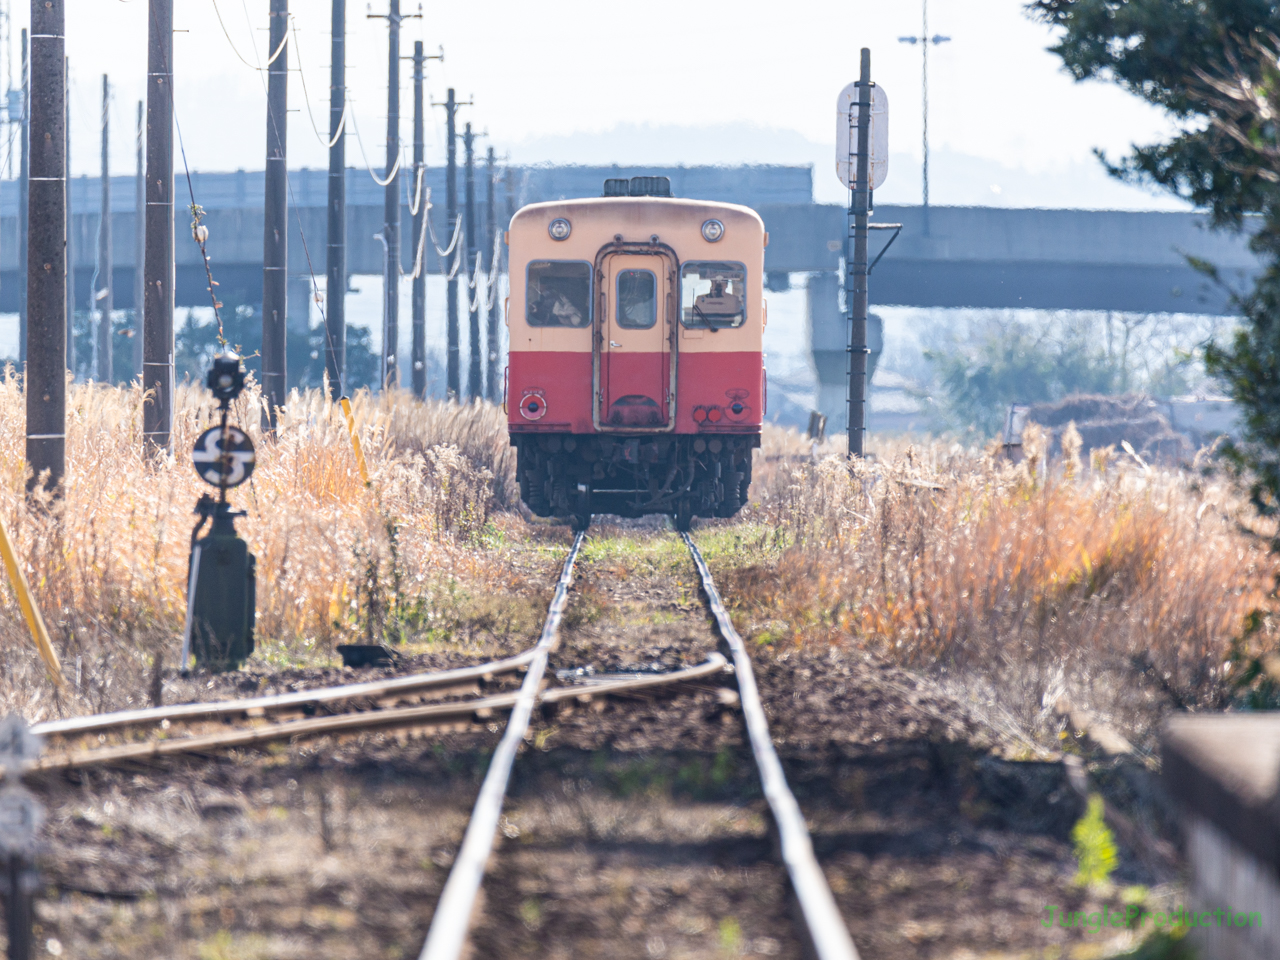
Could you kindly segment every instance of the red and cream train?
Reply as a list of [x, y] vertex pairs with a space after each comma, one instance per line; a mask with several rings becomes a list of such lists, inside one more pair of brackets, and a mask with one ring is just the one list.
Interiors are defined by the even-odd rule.
[[678, 529], [687, 529], [693, 516], [732, 516], [746, 502], [754, 448], [758, 447], [767, 399], [761, 337], [766, 320], [763, 293], [764, 224], [754, 211], [739, 205], [671, 198], [667, 177], [606, 180], [604, 197], [533, 204], [518, 211], [509, 228], [510, 297], [507, 312], [510, 346], [506, 391], [510, 438], [516, 449], [521, 498], [536, 515], [570, 518], [577, 528], [586, 527], [593, 513], [673, 515]]

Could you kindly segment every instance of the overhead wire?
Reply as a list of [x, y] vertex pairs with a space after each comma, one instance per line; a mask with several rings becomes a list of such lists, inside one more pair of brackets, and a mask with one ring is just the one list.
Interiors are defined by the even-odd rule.
[[[324, 300], [320, 293], [315, 271], [310, 255], [304, 228], [298, 210], [298, 206], [286, 162], [284, 173], [290, 204], [293, 210], [301, 241], [311, 283], [311, 296], [317, 306], [323, 330], [331, 352], [335, 352], [325, 313]], [[276, 116], [268, 109], [268, 117], [277, 136], [281, 142], [285, 142], [285, 138], [281, 136]], [[339, 394], [346, 396], [345, 379], [345, 370], [339, 370]], [[290, 33], [286, 30], [280, 45], [277, 49], [276, 56], [283, 50]], [[264, 95], [268, 92], [265, 80], [263, 81]], [[298, 71], [301, 75], [301, 60], [299, 55]], [[247, 19], [248, 11], [242, 0]], [[256, 59], [257, 53], [255, 46], [254, 50]], [[260, 69], [259, 76], [264, 72]], [[337, 136], [333, 142], [337, 143]]]
[[432, 242], [438, 256], [443, 259], [448, 257], [459, 247], [460, 239], [464, 234], [462, 218], [458, 217], [455, 222], [453, 235], [447, 247], [442, 248], [437, 237], [429, 216], [429, 211], [434, 207], [430, 202], [430, 189], [427, 194], [428, 215], [425, 219], [429, 230]]
[[411, 215], [416, 216], [419, 210], [422, 197], [422, 190], [426, 167], [424, 162], [417, 170], [415, 176], [416, 183], [413, 200], [409, 201], [409, 210]]
[[423, 222], [420, 228], [417, 240], [414, 261], [414, 268], [411, 275], [412, 279], [417, 279], [423, 275], [423, 267], [425, 247], [427, 235], [427, 218], [429, 215], [430, 205], [423, 217]]
[[[211, 0], [217, 19], [228, 42], [237, 57], [250, 68], [260, 72], [267, 68], [251, 63], [242, 56], [232, 40], [223, 20], [216, 0]], [[279, 57], [283, 50], [288, 37], [287, 31], [280, 44], [267, 61], [266, 67], [269, 67]], [[287, 14], [290, 20], [293, 20], [292, 14]]]
[[349, 102], [344, 96], [343, 112], [337, 130], [331, 140], [327, 139], [321, 132], [315, 121], [314, 115], [305, 79], [305, 72], [302, 68], [302, 57], [295, 18], [290, 16], [290, 28], [293, 33], [295, 51], [298, 64], [296, 70], [299, 75], [305, 104], [312, 128], [317, 138], [326, 149], [331, 149], [342, 135], [345, 127]]
[[[461, 246], [466, 234], [460, 217], [455, 223], [453, 234], [447, 247], [441, 247], [431, 219], [430, 189], [423, 190], [424, 168], [417, 171], [414, 200], [409, 204], [411, 214], [416, 215], [421, 205], [426, 204], [423, 227], [417, 240], [412, 277], [416, 278], [422, 274], [426, 238], [428, 234], [441, 261], [441, 275], [447, 280], [455, 279], [462, 265]], [[297, 53], [298, 71], [310, 123], [314, 133], [325, 148], [330, 150], [344, 134], [349, 121], [354, 132], [366, 170], [376, 185], [384, 187], [393, 182], [403, 166], [406, 146], [402, 144], [393, 166], [384, 178], [377, 176], [369, 160], [359, 128], [357, 113], [351, 109], [351, 97], [345, 97], [343, 113], [332, 139], [324, 137], [315, 121], [314, 113], [301, 64], [301, 54]], [[314, 298], [318, 306], [327, 339], [329, 335], [323, 303], [294, 194], [291, 180], [286, 169], [286, 183], [308, 266]], [[500, 237], [495, 237], [494, 254], [485, 284], [484, 309], [489, 310], [494, 299]], [[216, 0], [212, 0], [224, 36], [238, 59], [260, 75], [267, 71], [266, 67], [249, 62], [238, 50], [227, 29]], [[292, 33], [296, 53], [299, 48], [296, 18], [289, 14], [290, 25], [280, 43], [267, 61], [267, 68], [282, 54]], [[477, 260], [477, 269], [467, 283], [470, 290], [477, 290], [481, 274]], [[252, 22], [246, 4], [241, 0], [246, 19], [252, 29]], [[434, 142], [437, 138], [436, 124], [431, 124]], [[446, 271], [445, 264], [452, 253], [452, 265]], [[398, 268], [398, 274], [405, 275], [403, 268]], [[192, 190], [192, 205], [196, 207]], [[254, 55], [257, 60], [257, 50], [254, 46]], [[221, 320], [219, 316], [219, 329], [221, 335]]]
[[351, 119], [352, 125], [367, 171], [376, 184], [382, 187], [389, 185], [400, 169], [403, 157], [403, 145], [394, 165], [384, 181], [375, 174], [367, 156], [360, 133], [356, 116], [352, 114]]
[[[209, 257], [206, 247], [208, 231], [200, 222], [204, 214], [203, 208], [196, 202], [191, 174], [185, 151], [185, 145], [181, 130], [176, 99], [170, 95], [169, 100], [190, 198], [190, 210], [192, 217], [191, 231], [193, 240], [200, 250], [217, 327], [219, 343], [223, 346], [227, 344], [220, 312], [221, 304], [214, 289], [218, 284], [213, 280]], [[173, 77], [171, 71], [168, 78], [169, 90], [173, 89]], [[174, 374], [170, 366], [170, 378]]]
[[[494, 244], [491, 259], [491, 264], [487, 276], [481, 272], [481, 259], [477, 257], [474, 272], [468, 283], [469, 290], [477, 290], [474, 298], [468, 293], [468, 312], [475, 312], [479, 306], [483, 312], [488, 312], [492, 307], [496, 293], [496, 282], [498, 271], [501, 235], [495, 232]], [[481, 276], [485, 277], [485, 289], [483, 302], [479, 297], [478, 287]]]

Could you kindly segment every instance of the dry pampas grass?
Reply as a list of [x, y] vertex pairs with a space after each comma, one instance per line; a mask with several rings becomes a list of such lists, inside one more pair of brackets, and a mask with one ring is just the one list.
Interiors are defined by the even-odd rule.
[[[751, 514], [766, 526], [724, 588], [763, 642], [855, 644], [935, 675], [1034, 734], [1052, 736], [1058, 731], [1051, 711], [1060, 698], [1106, 713], [1143, 737], [1169, 708], [1220, 708], [1231, 700], [1235, 679], [1268, 638], [1266, 629], [1242, 640], [1250, 611], [1271, 609], [1278, 566], [1266, 530], [1249, 532], [1258, 522], [1230, 482], [1192, 470], [1158, 469], [1125, 452], [1095, 451], [1088, 467], [1081, 463], [1078, 443], [1068, 435], [1062, 458], [1050, 459], [1043, 437], [1032, 427], [1023, 441], [1029, 457], [1017, 466], [999, 457], [997, 446], [984, 453], [941, 442], [910, 446], [849, 467], [842, 456], [777, 456], [760, 475]], [[773, 440], [780, 453], [798, 443]]]
[[[422, 403], [401, 392], [354, 397], [354, 413], [373, 481], [367, 490], [359, 476], [342, 414], [318, 391], [294, 392], [281, 414], [276, 438], [262, 435], [260, 391], [252, 383], [233, 408], [233, 420], [250, 434], [259, 452], [253, 481], [231, 492], [233, 505], [248, 514], [237, 525], [258, 560], [257, 644], [261, 655], [279, 662], [324, 661], [335, 643], [376, 632], [363, 603], [379, 593], [383, 610], [429, 589], [433, 580], [456, 575], [485, 578], [483, 553], [465, 547], [484, 528], [491, 510], [512, 503], [514, 461], [502, 412], [488, 404]], [[0, 642], [6, 666], [0, 680], [0, 701], [31, 719], [56, 713], [105, 710], [138, 702], [163, 657], [174, 667], [184, 615], [189, 542], [196, 498], [213, 490], [196, 476], [189, 457], [197, 434], [217, 421], [216, 404], [203, 388], [182, 385], [176, 390], [172, 458], [143, 455], [140, 388], [73, 384], [68, 393], [66, 478], [63, 498], [39, 504], [25, 497], [24, 406], [20, 380], [10, 368], [0, 382], [0, 508], [72, 684], [68, 691], [53, 699], [10, 589], [0, 590]]]

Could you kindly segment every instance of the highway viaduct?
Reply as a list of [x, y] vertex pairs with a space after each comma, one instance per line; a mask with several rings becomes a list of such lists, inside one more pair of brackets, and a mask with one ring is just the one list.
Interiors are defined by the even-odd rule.
[[[903, 232], [874, 270], [870, 285], [872, 306], [1070, 309], [1225, 315], [1232, 313], [1228, 291], [1189, 266], [1188, 254], [1215, 264], [1229, 287], [1242, 290], [1258, 266], [1242, 237], [1207, 230], [1202, 217], [1192, 213], [933, 207], [926, 236], [919, 207], [879, 206], [873, 221], [903, 223]], [[777, 166], [637, 168], [540, 165], [503, 171], [497, 192], [500, 224], [518, 207], [535, 201], [599, 195], [605, 177], [657, 174], [670, 176], [674, 195], [743, 203], [760, 212], [769, 233], [766, 267], [770, 289], [787, 288], [795, 274], [806, 274], [810, 346], [819, 380], [832, 391], [844, 383], [845, 325], [839, 306], [839, 272], [846, 217], [842, 206], [812, 203], [812, 168]], [[228, 173], [192, 173], [191, 190], [207, 213], [208, 247], [223, 302], [261, 303], [262, 171]], [[289, 308], [291, 329], [302, 329], [319, 321], [310, 314], [309, 275], [324, 276], [327, 171], [303, 169], [290, 172]], [[382, 227], [383, 192], [365, 170], [347, 170], [348, 270], [353, 276], [383, 273], [383, 246], [375, 237]], [[97, 178], [79, 177], [72, 181], [72, 237], [78, 310], [87, 309], [95, 257], [100, 202]], [[134, 257], [134, 182], [132, 176], [112, 178], [112, 234], [116, 307], [132, 308]], [[176, 230], [178, 306], [199, 306], [210, 302], [198, 250], [190, 238], [187, 183], [180, 173]], [[17, 310], [17, 183], [0, 182], [0, 312]], [[446, 242], [444, 170], [431, 166], [425, 177], [437, 237]], [[409, 235], [412, 177], [401, 175], [403, 269], [411, 272], [415, 239]], [[440, 264], [428, 239], [425, 256], [428, 271], [439, 272]], [[873, 250], [890, 235], [883, 230], [874, 235]], [[483, 202], [476, 222], [486, 223]]]

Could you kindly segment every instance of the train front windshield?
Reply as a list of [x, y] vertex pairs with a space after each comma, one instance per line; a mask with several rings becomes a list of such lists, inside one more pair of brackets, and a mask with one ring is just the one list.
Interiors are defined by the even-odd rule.
[[746, 272], [744, 264], [732, 262], [703, 261], [685, 263], [681, 273], [682, 323], [689, 328], [734, 328], [742, 326], [746, 318]]
[[526, 299], [527, 303], [527, 321], [530, 326], [545, 327], [551, 326], [582, 327], [589, 325], [591, 318], [591, 280], [592, 268], [589, 263], [574, 261], [533, 261], [528, 266]]

